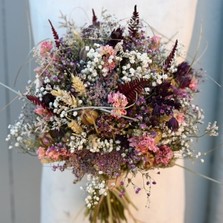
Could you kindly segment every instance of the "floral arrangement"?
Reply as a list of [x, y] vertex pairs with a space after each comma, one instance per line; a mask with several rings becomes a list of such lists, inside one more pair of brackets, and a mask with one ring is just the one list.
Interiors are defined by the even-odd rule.
[[[204, 117], [202, 109], [192, 103], [194, 95], [198, 92], [198, 85], [202, 78], [202, 70], [196, 70], [186, 61], [177, 63], [178, 40], [174, 43], [172, 49], [168, 50], [158, 35], [148, 36], [135, 5], [133, 14], [127, 25], [127, 29], [123, 27], [110, 16], [104, 16], [99, 22], [93, 10], [93, 18], [90, 26], [77, 29], [74, 24], [63, 17], [63, 25], [66, 29], [66, 33], [61, 39], [50, 21], [54, 40], [43, 40], [34, 50], [34, 56], [38, 65], [35, 70], [36, 76], [34, 81], [28, 84], [25, 94], [25, 103], [21, 114], [17, 123], [10, 126], [10, 133], [6, 140], [11, 140], [11, 146], [19, 147], [29, 153], [37, 153], [42, 163], [53, 163], [53, 167], [60, 170], [71, 169], [76, 181], [80, 181], [86, 174], [89, 181], [85, 188], [88, 194], [86, 198], [86, 213], [91, 223], [102, 222], [120, 222], [126, 219], [126, 214], [129, 210], [129, 205], [133, 205], [126, 192], [126, 186], [133, 184], [136, 194], [142, 189], [131, 182], [130, 174], [134, 175], [140, 172], [145, 179], [144, 189], [150, 188], [151, 181], [149, 171], [155, 168], [166, 168], [175, 165], [175, 160], [184, 157], [192, 158], [198, 156], [191, 146], [193, 139], [203, 135], [200, 131], [199, 127]], [[217, 123], [209, 124], [205, 130], [204, 134], [217, 135]]]

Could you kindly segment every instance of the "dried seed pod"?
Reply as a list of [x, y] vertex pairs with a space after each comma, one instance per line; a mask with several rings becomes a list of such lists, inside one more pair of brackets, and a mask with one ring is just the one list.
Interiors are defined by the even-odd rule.
[[89, 125], [95, 125], [95, 122], [99, 115], [97, 114], [99, 113], [94, 110], [87, 109], [89, 110], [84, 110], [82, 111], [81, 120], [84, 124]]

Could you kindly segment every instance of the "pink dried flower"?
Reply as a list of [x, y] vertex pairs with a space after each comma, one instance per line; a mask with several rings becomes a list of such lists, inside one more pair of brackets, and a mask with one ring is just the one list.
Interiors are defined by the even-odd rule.
[[158, 49], [160, 47], [160, 43], [161, 37], [154, 35], [151, 39], [151, 46], [150, 47], [152, 51], [153, 49], [153, 51]]
[[116, 53], [113, 47], [108, 45], [104, 46], [103, 45], [100, 49], [100, 54], [104, 56], [104, 55], [111, 56], [111, 55], [115, 56], [116, 54]]
[[190, 81], [189, 88], [193, 91], [197, 91], [198, 87], [198, 83], [197, 79], [193, 78], [192, 77], [191, 83]]
[[119, 117], [126, 114], [127, 113], [125, 109], [125, 108], [128, 103], [127, 99], [125, 95], [119, 92], [113, 93], [113, 92], [108, 95], [108, 102], [112, 104], [115, 109], [113, 109], [111, 113], [113, 116], [118, 118]]
[[44, 57], [52, 50], [53, 46], [52, 42], [50, 41], [43, 41], [40, 45], [40, 54], [43, 58]]
[[39, 147], [37, 151], [38, 157], [40, 160], [45, 158], [46, 154], [45, 148], [43, 147]]
[[38, 105], [34, 111], [35, 113], [45, 118], [44, 119], [44, 120], [49, 121], [51, 116], [53, 115], [48, 111], [48, 110], [44, 108], [40, 105], [39, 106]]
[[129, 139], [130, 144], [129, 145], [133, 147], [138, 151], [142, 153], [147, 153], [149, 151], [156, 153], [159, 149], [156, 144], [155, 141], [155, 139], [149, 136], [135, 136]]
[[53, 147], [48, 147], [47, 151], [44, 147], [39, 147], [37, 151], [38, 157], [40, 160], [47, 159], [54, 161], [60, 161], [62, 159], [66, 158], [70, 156], [70, 154], [68, 150], [64, 148], [57, 149], [56, 147], [52, 146]]
[[64, 158], [69, 157], [70, 154], [67, 149], [63, 148], [58, 150], [57, 149], [53, 149], [50, 147], [46, 152], [46, 157], [54, 161], [60, 161], [62, 157], [64, 160]]
[[51, 159], [55, 161], [59, 161], [60, 152], [59, 154], [57, 151], [53, 150], [50, 151], [48, 151], [47, 150], [46, 155], [49, 159]]
[[108, 45], [104, 46], [103, 45], [100, 49], [100, 54], [102, 55], [103, 59], [104, 62], [103, 67], [105, 70], [109, 71], [113, 70], [116, 66], [115, 60], [114, 60], [116, 53], [116, 52], [113, 47], [112, 47]]
[[179, 113], [175, 115], [176, 120], [177, 120], [180, 125], [185, 122], [185, 117], [184, 113], [180, 113], [179, 111]]
[[173, 157], [174, 153], [173, 155], [173, 152], [169, 146], [163, 145], [161, 146], [160, 146], [158, 151], [156, 152], [155, 157], [155, 163], [159, 165], [160, 164], [167, 166]]

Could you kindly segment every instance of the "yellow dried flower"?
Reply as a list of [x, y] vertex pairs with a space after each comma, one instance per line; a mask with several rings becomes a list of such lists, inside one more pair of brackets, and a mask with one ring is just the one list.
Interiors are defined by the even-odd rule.
[[159, 130], [155, 132], [157, 133], [157, 134], [155, 138], [155, 143], [158, 144], [162, 138], [162, 132]]
[[52, 90], [51, 93], [53, 96], [59, 97], [59, 99], [63, 101], [66, 104], [73, 107], [77, 107], [77, 101], [75, 97], [66, 91], [58, 89], [56, 90]]
[[73, 132], [77, 134], [81, 134], [83, 131], [83, 129], [81, 127], [76, 121], [72, 120], [68, 125], [68, 127], [72, 129]]
[[83, 82], [81, 80], [78, 76], [73, 76], [72, 74], [72, 86], [75, 90], [77, 92], [81, 95], [85, 95], [86, 93], [86, 89]]

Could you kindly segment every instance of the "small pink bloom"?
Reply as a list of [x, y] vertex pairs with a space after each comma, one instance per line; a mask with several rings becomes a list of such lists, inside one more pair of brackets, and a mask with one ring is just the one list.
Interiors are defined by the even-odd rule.
[[46, 152], [46, 154], [47, 158], [48, 158], [54, 161], [59, 161], [63, 159], [68, 157], [71, 154], [67, 151], [68, 150], [63, 148], [61, 149], [53, 149], [50, 147]]
[[184, 113], [179, 113], [175, 115], [175, 117], [179, 124], [181, 124], [185, 122], [185, 117]]
[[40, 105], [39, 107], [38, 105], [34, 111], [35, 113], [43, 117], [44, 117], [44, 118], [46, 121], [49, 120], [52, 115], [48, 110], [44, 108]]
[[45, 148], [41, 147], [39, 147], [37, 151], [38, 157], [40, 160], [44, 158], [45, 158], [46, 155]]
[[163, 145], [161, 146], [160, 146], [158, 151], [156, 152], [155, 157], [155, 163], [159, 165], [159, 164], [167, 166], [173, 157], [174, 153], [173, 155], [173, 152], [169, 146]]
[[151, 39], [151, 48], [152, 50], [156, 50], [160, 47], [160, 43], [161, 37], [154, 35]]
[[193, 78], [192, 77], [191, 83], [190, 81], [189, 87], [192, 91], [196, 91], [198, 88], [198, 83], [197, 79]]
[[126, 110], [122, 109], [115, 109], [111, 111], [112, 116], [119, 118], [120, 117], [127, 114]]
[[108, 95], [108, 102], [112, 104], [113, 104], [114, 109], [113, 109], [111, 113], [113, 116], [118, 118], [119, 117], [126, 114], [127, 113], [125, 109], [125, 108], [128, 103], [127, 99], [125, 95], [119, 92], [115, 93], [114, 94], [113, 92]]
[[116, 52], [113, 47], [112, 47], [108, 45], [104, 46], [103, 45], [100, 49], [100, 53], [102, 56], [104, 63], [103, 67], [104, 69], [105, 70], [109, 72], [109, 71], [113, 70], [116, 66], [115, 58]]
[[106, 45], [107, 46], [102, 46], [100, 49], [100, 54], [104, 56], [104, 55], [111, 56], [111, 55], [115, 56], [116, 52], [112, 46]]
[[45, 57], [47, 54], [48, 53], [52, 50], [53, 46], [52, 42], [50, 41], [43, 41], [40, 45], [40, 55], [43, 57]]
[[41, 106], [36, 106], [38, 107], [34, 110], [36, 114], [40, 115], [41, 116], [45, 115], [47, 112], [48, 111]]
[[116, 64], [113, 60], [112, 62], [107, 61], [106, 63], [105, 61], [104, 68], [107, 69], [109, 71], [113, 70], [116, 66]]
[[147, 153], [149, 151], [156, 153], [159, 149], [156, 144], [155, 141], [155, 139], [149, 136], [135, 136], [129, 139], [130, 144], [129, 145], [136, 149], [138, 151], [142, 153]]

